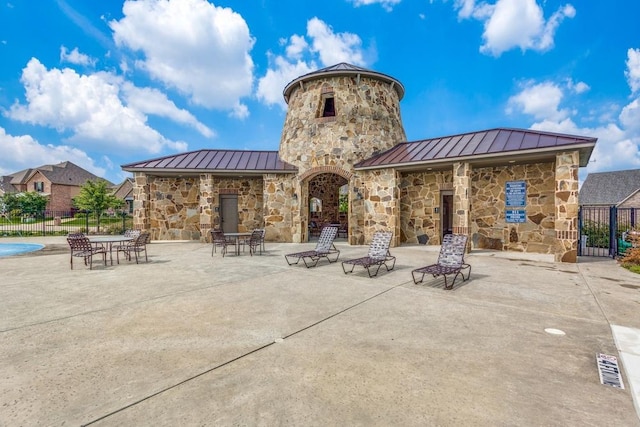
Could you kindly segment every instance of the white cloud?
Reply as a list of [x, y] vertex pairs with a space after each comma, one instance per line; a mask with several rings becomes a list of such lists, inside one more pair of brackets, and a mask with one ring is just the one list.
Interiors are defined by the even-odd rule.
[[146, 114], [151, 114], [162, 117], [168, 118], [175, 122], [184, 124], [194, 128], [204, 136], [210, 138], [216, 134], [208, 127], [196, 119], [191, 113], [184, 109], [180, 109], [163, 93], [156, 89], [150, 88], [139, 88], [130, 83], [126, 82], [121, 85], [124, 96], [128, 106]]
[[283, 92], [285, 85], [298, 77], [317, 69], [315, 62], [307, 63], [302, 61], [290, 62], [278, 55], [273, 61], [273, 68], [268, 69], [265, 76], [259, 80], [257, 92], [257, 96], [260, 101], [268, 105], [279, 105], [285, 110], [286, 104], [283, 98]]
[[116, 44], [141, 53], [142, 57], [136, 61], [136, 66], [148, 72], [151, 77], [188, 96], [193, 103], [209, 108], [248, 111], [240, 102], [241, 98], [251, 95], [253, 80], [253, 62], [249, 54], [254, 44], [247, 25], [242, 16], [229, 8], [217, 7], [205, 0], [168, 0], [164, 1], [146, 0], [135, 1], [126, 0], [123, 7], [124, 18], [108, 23], [113, 31]]
[[520, 92], [509, 99], [508, 104], [507, 113], [512, 113], [515, 109], [527, 114], [531, 115], [536, 119], [548, 119], [558, 121], [565, 119], [570, 113], [566, 110], [560, 109], [559, 107], [563, 97], [562, 89], [557, 85], [551, 82], [544, 82], [535, 84], [529, 81]]
[[284, 39], [286, 56], [282, 56], [270, 54], [270, 67], [264, 76], [259, 80], [256, 94], [259, 100], [268, 105], [280, 105], [283, 109], [287, 109], [282, 93], [285, 86], [295, 78], [318, 69], [317, 61], [324, 66], [329, 66], [344, 62], [365, 67], [367, 62], [365, 58], [367, 53], [376, 54], [364, 50], [359, 36], [349, 32], [335, 33], [332, 27], [316, 17], [307, 22], [307, 36], [293, 35], [288, 39]]
[[640, 88], [640, 49], [629, 49], [627, 53], [627, 62], [626, 60], [627, 69], [625, 73], [628, 83], [631, 89], [632, 93], [636, 93]]
[[395, 5], [399, 4], [403, 0], [351, 0], [354, 4], [355, 7], [364, 6], [375, 4], [379, 4], [387, 11], [391, 11]]
[[[635, 99], [625, 106], [621, 108], [612, 104], [606, 106], [607, 113], [603, 115], [590, 114], [589, 117], [599, 119], [599, 124], [593, 127], [586, 127], [578, 125], [569, 115], [568, 111], [560, 107], [566, 91], [577, 93], [584, 89], [581, 83], [588, 87], [585, 83], [581, 82], [575, 85], [570, 81], [564, 86], [548, 82], [536, 83], [530, 82], [517, 94], [510, 98], [508, 105], [507, 112], [519, 111], [533, 116], [536, 122], [531, 125], [531, 129], [569, 134], [598, 137], [598, 141], [591, 157], [591, 161], [582, 173], [589, 172], [640, 168], [640, 98]], [[615, 109], [615, 113], [611, 114], [611, 109]], [[575, 116], [582, 118], [586, 116]]]
[[60, 62], [67, 62], [78, 65], [89, 66], [95, 67], [96, 59], [92, 58], [85, 54], [80, 53], [77, 47], [69, 52], [65, 46], [61, 46], [60, 51]]
[[326, 66], [336, 64], [342, 62], [348, 62], [357, 65], [365, 65], [364, 54], [362, 48], [362, 42], [359, 36], [355, 34], [346, 32], [338, 33], [334, 33], [332, 27], [316, 17], [307, 22], [307, 34], [312, 40], [312, 44], [311, 51], [318, 54], [322, 63]]
[[498, 57], [508, 50], [518, 47], [523, 51], [529, 50], [544, 51], [551, 49], [554, 45], [555, 32], [562, 21], [566, 18], [573, 18], [577, 12], [570, 3], [561, 7], [545, 22], [542, 7], [534, 0], [498, 0], [492, 5], [485, 2], [478, 3], [474, 0], [455, 0], [454, 6], [458, 11], [458, 18], [463, 19], [473, 18], [484, 22], [483, 44], [480, 48], [480, 52]]
[[105, 169], [96, 166], [93, 160], [83, 151], [69, 146], [61, 145], [57, 146], [40, 144], [29, 135], [15, 136], [7, 134], [4, 128], [0, 126], [0, 150], [3, 154], [0, 158], [0, 175], [5, 175], [17, 172], [24, 169], [47, 164], [56, 164], [65, 161], [69, 161], [99, 176], [105, 177]]
[[295, 35], [295, 34], [290, 37], [290, 42], [288, 46], [287, 44], [286, 51], [286, 57], [293, 59], [299, 59], [302, 55], [308, 48], [308, 44], [303, 36]]
[[[176, 150], [185, 150], [187, 146], [184, 142], [177, 142], [166, 139], [157, 131], [146, 124], [147, 117], [143, 112], [131, 106], [124, 105], [119, 96], [123, 82], [120, 78], [108, 73], [98, 73], [90, 75], [81, 75], [68, 68], [47, 70], [37, 59], [32, 58], [24, 69], [21, 80], [26, 90], [26, 104], [15, 103], [5, 114], [15, 120], [54, 128], [59, 132], [71, 131], [72, 135], [68, 140], [78, 145], [89, 144], [111, 149], [126, 149], [140, 152], [157, 153], [166, 147]], [[139, 93], [129, 87], [134, 104], [142, 105], [142, 98]], [[167, 108], [175, 115], [179, 110], [175, 108], [171, 110], [167, 100], [163, 105], [165, 111], [157, 113], [168, 115]]]

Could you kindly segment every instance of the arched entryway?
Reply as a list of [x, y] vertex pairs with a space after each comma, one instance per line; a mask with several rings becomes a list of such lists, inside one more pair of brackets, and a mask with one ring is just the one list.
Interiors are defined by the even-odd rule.
[[323, 226], [329, 224], [339, 224], [339, 237], [348, 238], [349, 192], [349, 174], [343, 171], [327, 171], [320, 169], [314, 174], [307, 174], [306, 178], [302, 181], [305, 205], [301, 207], [301, 213], [308, 227], [306, 241], [318, 236]]

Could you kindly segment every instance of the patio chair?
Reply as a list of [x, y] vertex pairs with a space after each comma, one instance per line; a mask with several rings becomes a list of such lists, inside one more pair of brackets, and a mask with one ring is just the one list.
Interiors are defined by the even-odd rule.
[[[391, 255], [389, 249], [393, 233], [377, 231], [375, 232], [367, 254], [366, 256], [354, 259], [347, 260], [342, 262], [342, 267], [345, 274], [354, 272], [353, 271], [356, 265], [361, 266], [365, 268], [370, 278], [378, 275], [377, 274], [383, 264], [388, 272], [393, 269], [395, 265], [396, 257]], [[345, 264], [351, 264], [351, 270], [347, 271], [345, 268]], [[371, 274], [371, 267], [377, 267], [374, 274]], [[392, 261], [391, 268], [387, 263]]]
[[134, 238], [138, 237], [141, 233], [141, 230], [135, 229], [128, 229], [124, 231], [123, 235], [126, 237], [130, 237]]
[[139, 259], [138, 254], [144, 253], [145, 257], [145, 262], [148, 262], [147, 245], [151, 239], [151, 235], [148, 233], [141, 233], [131, 241], [125, 243], [116, 247], [117, 262], [119, 265], [119, 253], [122, 252], [124, 253], [126, 259], [130, 261], [133, 259], [131, 255], [133, 252], [137, 264], [139, 263]]
[[259, 248], [261, 255], [262, 253], [262, 248], [263, 230], [259, 229], [255, 229], [252, 233], [250, 237], [244, 241], [243, 245], [247, 245], [249, 248], [251, 257]]
[[228, 246], [235, 246], [237, 244], [236, 239], [230, 240], [225, 236], [222, 230], [217, 229], [210, 231], [212, 238], [212, 257], [218, 247], [222, 248], [222, 256], [224, 257], [226, 254]]
[[[452, 290], [458, 275], [462, 276], [463, 282], [469, 279], [471, 271], [471, 266], [464, 261], [464, 254], [466, 249], [467, 239], [466, 235], [449, 234], [444, 236], [438, 257], [436, 263], [413, 270], [412, 275], [415, 284], [423, 282], [425, 274], [431, 274], [434, 278], [438, 276], [443, 276], [445, 283], [445, 289]], [[447, 284], [447, 275], [454, 275], [453, 281], [449, 287]], [[466, 268], [469, 270], [466, 279], [463, 272]], [[419, 274], [421, 274], [420, 280], [416, 280]]]
[[[326, 258], [330, 263], [337, 262], [340, 252], [334, 245], [334, 240], [337, 234], [338, 228], [336, 227], [324, 227], [321, 232], [318, 241], [314, 250], [304, 251], [285, 255], [285, 259], [289, 265], [298, 264], [301, 258], [307, 268], [315, 267], [321, 258]], [[291, 262], [288, 258], [297, 258], [297, 262]], [[335, 255], [335, 259], [331, 260], [330, 256]]]
[[82, 257], [85, 265], [89, 265], [92, 270], [92, 259], [94, 255], [102, 255], [105, 266], [106, 266], [106, 248], [101, 245], [93, 245], [83, 233], [76, 233], [74, 234], [69, 234], [67, 238], [70, 248], [71, 253], [70, 256], [70, 265], [73, 270], [73, 257]]

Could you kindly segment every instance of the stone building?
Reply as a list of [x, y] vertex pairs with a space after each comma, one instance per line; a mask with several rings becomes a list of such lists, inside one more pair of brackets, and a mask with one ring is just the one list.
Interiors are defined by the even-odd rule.
[[587, 164], [597, 138], [515, 129], [495, 129], [411, 142], [407, 142], [399, 110], [405, 87], [389, 75], [343, 63], [298, 77], [283, 89], [288, 108], [278, 151], [200, 150], [121, 166], [134, 174], [134, 222], [136, 227], [150, 230], [155, 239], [207, 239], [211, 228], [221, 228], [226, 231], [243, 231], [265, 227], [267, 241], [304, 242], [309, 240], [312, 226], [324, 223], [339, 223], [345, 228], [348, 242], [355, 245], [367, 244], [376, 230], [394, 231], [394, 245], [418, 243], [439, 244], [443, 235], [450, 232], [470, 235], [471, 247], [553, 254], [557, 261], [575, 262], [578, 236], [578, 168]]

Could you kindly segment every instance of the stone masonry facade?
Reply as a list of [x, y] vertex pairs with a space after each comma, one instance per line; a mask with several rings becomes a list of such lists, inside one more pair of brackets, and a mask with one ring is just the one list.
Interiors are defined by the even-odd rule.
[[[349, 72], [306, 75], [291, 83], [285, 91], [288, 107], [280, 141], [279, 158], [298, 170], [268, 171], [248, 177], [195, 173], [188, 176], [156, 176], [136, 171], [133, 188], [135, 228], [150, 230], [154, 239], [179, 239], [208, 241], [211, 228], [220, 228], [221, 195], [236, 195], [238, 200], [238, 231], [250, 231], [256, 228], [265, 228], [267, 241], [308, 242], [310, 221], [323, 223], [348, 220], [348, 244], [367, 245], [376, 231], [393, 231], [392, 245], [425, 243], [439, 245], [444, 232], [464, 234], [470, 237], [470, 248], [552, 254], [556, 261], [576, 262], [578, 234], [578, 171], [581, 154], [577, 151], [552, 153], [539, 162], [505, 161], [493, 166], [487, 160], [475, 167], [466, 159], [431, 165], [411, 165], [400, 171], [391, 163], [362, 168], [358, 163], [394, 147], [406, 139], [400, 115], [399, 102], [404, 90], [394, 86], [397, 82], [387, 76], [353, 70]], [[522, 207], [507, 215], [506, 186], [515, 182], [527, 189]], [[339, 188], [348, 184], [348, 213], [339, 212]], [[322, 213], [312, 213], [309, 202], [314, 196], [322, 201]]]

